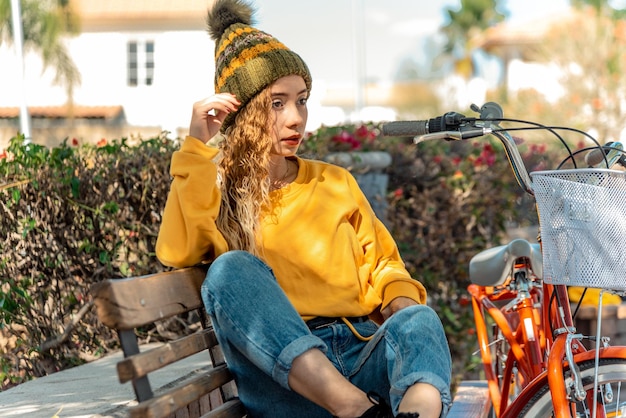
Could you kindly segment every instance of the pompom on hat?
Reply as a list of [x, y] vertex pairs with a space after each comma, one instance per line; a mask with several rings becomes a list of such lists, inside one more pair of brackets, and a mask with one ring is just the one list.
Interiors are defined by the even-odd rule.
[[[235, 95], [241, 104], [239, 109], [243, 108], [254, 96], [280, 78], [290, 75], [298, 75], [302, 76], [309, 91], [311, 90], [312, 80], [308, 67], [299, 55], [289, 49], [274, 37], [252, 26], [253, 8], [243, 0], [216, 0], [213, 6], [208, 12], [207, 21], [209, 35], [215, 40], [215, 93], [230, 93]], [[225, 119], [221, 129], [224, 133], [234, 122], [237, 112], [232, 112]]]

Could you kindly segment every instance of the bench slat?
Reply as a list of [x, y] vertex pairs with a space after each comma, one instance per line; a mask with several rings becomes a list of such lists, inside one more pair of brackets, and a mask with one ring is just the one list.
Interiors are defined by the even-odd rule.
[[133, 418], [158, 418], [167, 416], [173, 413], [214, 390], [219, 388], [233, 379], [232, 375], [225, 365], [220, 365], [195, 378], [190, 379], [185, 385], [179, 386], [160, 395], [140, 403], [130, 409], [130, 416]]
[[450, 410], [446, 418], [486, 418], [490, 415], [491, 409], [491, 401], [489, 395], [488, 387], [486, 381], [463, 381], [458, 387]]
[[201, 418], [241, 418], [246, 416], [246, 411], [243, 405], [239, 399], [234, 399], [226, 402], [222, 405], [214, 409], [208, 413], [202, 416]]
[[151, 350], [130, 356], [118, 362], [117, 369], [120, 383], [124, 383], [137, 378], [145, 376], [154, 371], [204, 350], [218, 345], [213, 329], [206, 329], [197, 333], [186, 336], [158, 347]]
[[92, 289], [98, 316], [102, 323], [113, 329], [128, 330], [190, 311], [203, 306], [200, 294], [200, 287], [206, 275], [206, 267], [191, 267], [168, 272], [163, 272], [151, 275], [124, 279], [108, 279], [94, 285]]

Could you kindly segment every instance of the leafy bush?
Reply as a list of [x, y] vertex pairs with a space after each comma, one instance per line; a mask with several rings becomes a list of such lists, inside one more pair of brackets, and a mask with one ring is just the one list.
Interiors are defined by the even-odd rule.
[[125, 139], [108, 144], [105, 139], [96, 146], [87, 145], [79, 146], [76, 140], [52, 149], [33, 144], [22, 146], [23, 138], [13, 138], [0, 163], [0, 255], [0, 332], [5, 341], [0, 347], [0, 381], [4, 388], [30, 378], [44, 375], [91, 359], [116, 344], [115, 339], [106, 328], [100, 326], [90, 309], [92, 302], [88, 293], [90, 285], [105, 278], [145, 274], [164, 269], [154, 258], [154, 246], [161, 213], [169, 188], [168, 164], [175, 145], [163, 138], [155, 138], [130, 147]]

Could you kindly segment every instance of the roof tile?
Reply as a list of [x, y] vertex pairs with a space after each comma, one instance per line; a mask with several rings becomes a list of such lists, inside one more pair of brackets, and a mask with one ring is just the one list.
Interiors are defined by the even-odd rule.
[[[120, 115], [123, 111], [123, 106], [84, 106], [74, 105], [72, 108], [72, 114], [74, 118], [90, 118], [111, 119]], [[28, 108], [30, 116], [34, 118], [48, 118], [52, 119], [61, 118], [68, 118], [70, 114], [70, 108], [65, 104], [60, 106], [33, 106]], [[0, 119], [15, 118], [19, 116], [19, 107], [0, 107]]]

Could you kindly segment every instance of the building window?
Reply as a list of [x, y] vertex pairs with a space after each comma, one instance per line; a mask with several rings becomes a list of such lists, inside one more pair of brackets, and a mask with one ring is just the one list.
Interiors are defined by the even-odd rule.
[[154, 69], [155, 65], [154, 58], [154, 54], [155, 46], [153, 41], [129, 41], [127, 45], [127, 70], [128, 74], [127, 81], [128, 85], [133, 87], [142, 85], [149, 86], [153, 84], [154, 78]]
[[145, 81], [146, 85], [152, 85], [153, 81], [154, 69], [154, 42], [146, 42], [145, 47], [145, 64], [146, 72]]
[[137, 42], [129, 42], [127, 50], [128, 50], [127, 58], [128, 64], [128, 86], [137, 86], [138, 82], [138, 65]]

